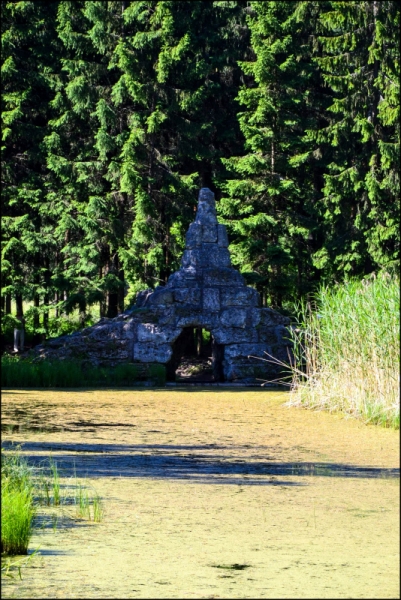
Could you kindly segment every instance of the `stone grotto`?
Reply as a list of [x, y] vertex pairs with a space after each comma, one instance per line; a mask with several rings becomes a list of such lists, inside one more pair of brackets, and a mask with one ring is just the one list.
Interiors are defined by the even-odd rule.
[[255, 289], [246, 285], [243, 277], [231, 264], [226, 226], [217, 222], [214, 194], [207, 188], [201, 188], [195, 220], [190, 226], [186, 235], [186, 246], [179, 270], [170, 276], [166, 285], [138, 293], [135, 305], [115, 318], [103, 318], [93, 326], [72, 334], [48, 340], [32, 350], [37, 359], [79, 359], [93, 365], [112, 366], [122, 363], [158, 363], [166, 366], [167, 381], [175, 381], [177, 368], [183, 356], [192, 352], [201, 331], [209, 332], [210, 342], [206, 352], [210, 354], [212, 381], [219, 382], [253, 383], [275, 379], [282, 369], [279, 365], [268, 362], [266, 352], [280, 361], [288, 362], [291, 351], [288, 328], [291, 320], [272, 309], [260, 307], [259, 294]]

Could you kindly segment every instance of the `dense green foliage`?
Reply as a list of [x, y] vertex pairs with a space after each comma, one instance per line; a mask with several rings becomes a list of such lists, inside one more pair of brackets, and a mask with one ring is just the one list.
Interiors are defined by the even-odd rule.
[[166, 380], [166, 370], [164, 365], [147, 363], [143, 365], [139, 365], [127, 363], [118, 365], [114, 367], [106, 367], [84, 366], [81, 361], [42, 361], [34, 362], [28, 359], [23, 359], [6, 355], [1, 360], [1, 387], [26, 388], [58, 388], [135, 386], [144, 381], [163, 386]]
[[186, 230], [193, 217], [199, 187], [206, 186], [215, 190], [220, 217], [228, 226], [234, 263], [261, 293], [264, 303], [280, 307], [313, 291], [320, 282], [338, 281], [382, 269], [398, 269], [399, 153], [399, 10], [397, 2], [274, 2], [166, 0], [132, 1], [1, 1], [2, 45], [2, 313], [10, 314], [11, 298], [20, 309], [29, 302], [26, 317], [35, 336], [50, 335], [49, 308], [56, 309], [56, 318], [78, 309], [82, 326], [89, 321], [90, 307], [97, 305], [100, 316], [115, 316], [131, 303], [138, 290], [164, 283], [179, 264]]

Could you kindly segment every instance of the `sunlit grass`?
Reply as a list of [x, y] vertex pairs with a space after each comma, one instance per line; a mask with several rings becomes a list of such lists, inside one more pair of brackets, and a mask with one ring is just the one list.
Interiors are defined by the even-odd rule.
[[399, 320], [400, 300], [399, 279], [383, 273], [362, 281], [351, 281], [333, 288], [324, 287], [320, 289], [313, 304], [302, 304], [299, 308], [299, 326], [292, 331], [294, 357], [286, 364], [269, 357], [270, 361], [281, 364], [289, 373], [287, 381], [291, 387], [289, 405], [293, 405], [344, 413], [361, 419], [365, 422], [398, 429], [400, 416], [399, 383], [400, 350], [399, 341]]
[[[48, 467], [44, 462], [39, 468], [35, 470], [35, 481], [36, 485], [35, 490], [38, 504], [47, 506], [60, 507], [63, 513], [74, 518], [97, 522], [103, 521], [104, 511], [103, 503], [96, 490], [89, 488], [86, 481], [80, 482], [77, 477], [74, 468], [74, 474], [72, 478], [64, 478], [64, 485], [60, 484], [60, 475], [56, 460], [55, 462], [51, 455], [48, 460]], [[71, 513], [70, 507], [73, 507], [73, 512]]]
[[33, 497], [33, 488], [32, 471], [18, 453], [8, 457], [1, 455], [1, 551], [8, 555], [27, 554], [29, 542], [32, 535], [33, 520], [36, 513]]
[[50, 468], [52, 476], [53, 499], [53, 504], [56, 506], [61, 503], [60, 484], [60, 480], [56, 462], [50, 457], [49, 461], [50, 465]]
[[366, 422], [399, 428], [399, 362], [400, 358], [399, 335], [399, 316], [400, 302], [399, 281], [386, 274], [382, 274], [378, 277], [360, 282], [352, 281], [333, 289], [322, 288], [316, 298], [315, 311], [305, 306], [301, 310], [300, 331], [295, 332], [295, 351], [298, 368], [293, 369], [293, 382], [290, 403], [309, 407], [343, 412], [361, 418]]
[[100, 496], [96, 493], [93, 498], [92, 503], [93, 501], [93, 518], [94, 522], [100, 522], [103, 520], [104, 514], [104, 508], [103, 503]]
[[[75, 476], [73, 485], [61, 485], [59, 471], [56, 461], [50, 456], [48, 460], [48, 466], [44, 464], [37, 467], [31, 467], [20, 453], [18, 446], [14, 451], [1, 453], [1, 482], [2, 486], [1, 501], [1, 541], [2, 555], [13, 556], [27, 554], [29, 544], [35, 524], [35, 517], [40, 506], [57, 507], [62, 516], [82, 519], [99, 523], [104, 519], [104, 509], [102, 500], [95, 490], [91, 491], [85, 483], [79, 483]], [[19, 562], [7, 561], [1, 566], [4, 574], [11, 576], [14, 567], [20, 572]], [[60, 514], [52, 513], [51, 518], [53, 530], [57, 529]], [[69, 507], [73, 507], [74, 515], [69, 515]]]

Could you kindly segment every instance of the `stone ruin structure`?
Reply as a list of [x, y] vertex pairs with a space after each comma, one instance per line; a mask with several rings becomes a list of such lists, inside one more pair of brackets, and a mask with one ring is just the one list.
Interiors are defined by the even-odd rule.
[[253, 383], [258, 379], [272, 380], [282, 368], [259, 358], [267, 359], [266, 352], [283, 362], [288, 362], [291, 344], [288, 338], [289, 319], [271, 309], [261, 307], [258, 291], [246, 285], [241, 274], [231, 266], [226, 227], [217, 221], [214, 194], [207, 188], [201, 188], [195, 221], [191, 224], [186, 235], [186, 248], [183, 255], [180, 269], [169, 277], [167, 284], [138, 294], [136, 305], [115, 318], [102, 318], [98, 323], [79, 332], [49, 340], [33, 350], [37, 358], [78, 358], [91, 364], [109, 366], [127, 362], [142, 363], [160, 363], [166, 366], [167, 380], [174, 381], [177, 367], [194, 339], [194, 329], [202, 328], [210, 332], [213, 375], [214, 381]]

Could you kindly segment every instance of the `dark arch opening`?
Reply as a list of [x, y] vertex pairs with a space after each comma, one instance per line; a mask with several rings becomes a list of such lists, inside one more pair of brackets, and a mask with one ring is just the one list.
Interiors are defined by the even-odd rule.
[[172, 356], [166, 367], [167, 380], [192, 383], [196, 382], [203, 383], [219, 382], [224, 381], [223, 364], [224, 350], [224, 346], [217, 343], [209, 330], [199, 327], [185, 327], [172, 345]]

